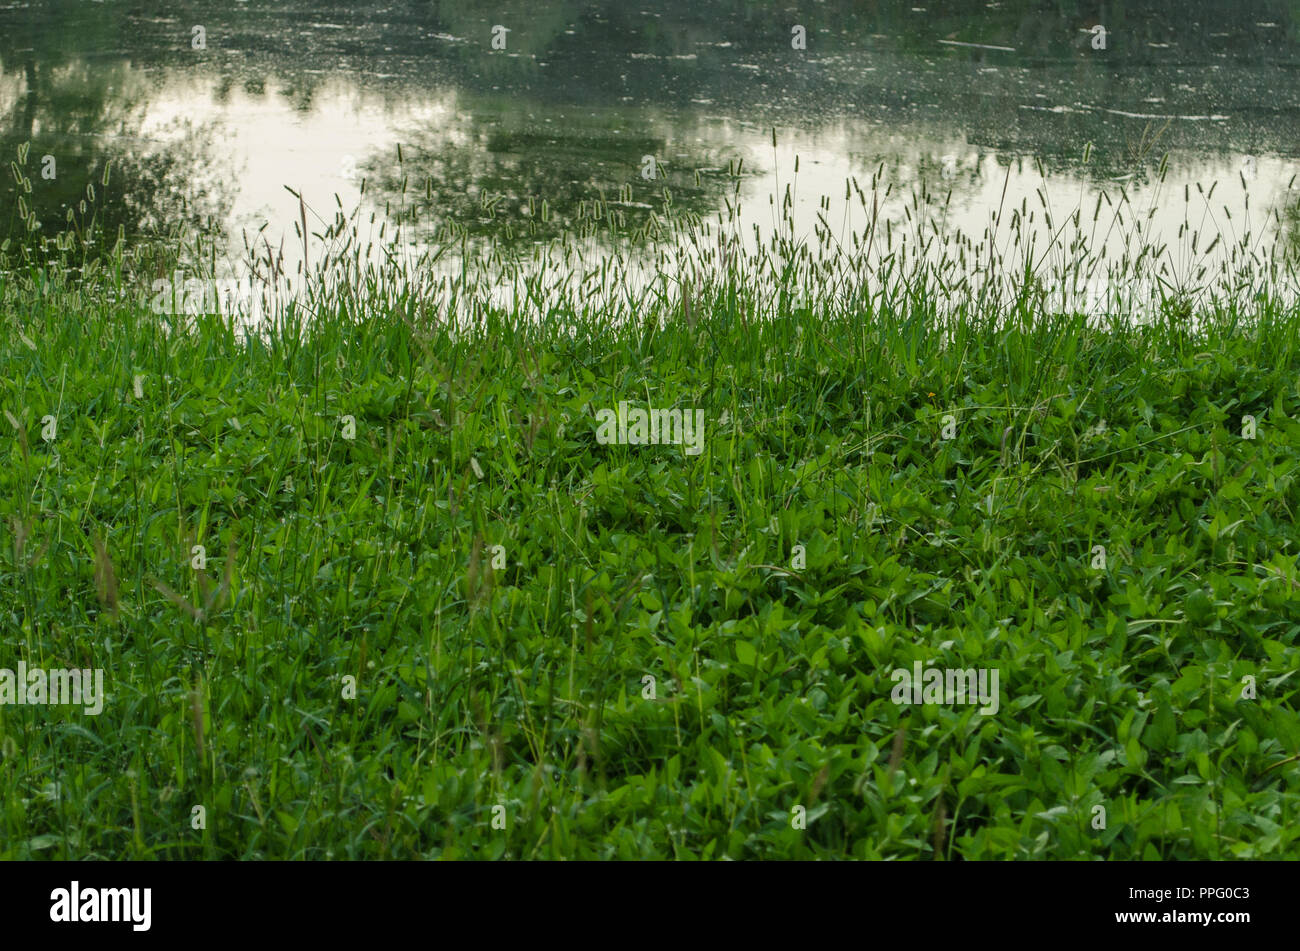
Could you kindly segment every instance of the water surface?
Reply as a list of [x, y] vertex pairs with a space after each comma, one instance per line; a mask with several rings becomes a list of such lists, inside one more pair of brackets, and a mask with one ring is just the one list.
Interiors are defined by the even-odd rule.
[[[46, 233], [55, 233], [111, 158], [115, 177], [99, 197], [108, 229], [132, 235], [166, 232], [182, 224], [220, 234], [234, 258], [249, 237], [296, 254], [300, 195], [313, 212], [309, 232], [339, 209], [359, 207], [375, 233], [396, 207], [416, 211], [429, 235], [446, 226], [501, 246], [526, 246], [580, 228], [594, 206], [613, 211], [624, 241], [663, 209], [708, 219], [731, 214], [744, 234], [779, 229], [786, 197], [792, 234], [812, 234], [819, 223], [841, 238], [865, 225], [867, 210], [845, 181], [891, 189], [876, 213], [919, 236], [912, 212], [923, 189], [943, 194], [933, 227], [980, 237], [997, 210], [1052, 208], [1058, 221], [1076, 207], [1091, 216], [1098, 191], [1130, 200], [1151, 240], [1185, 241], [1185, 223], [1250, 243], [1289, 232], [1300, 128], [1300, 7], [1281, 2], [866, 2], [769, 3], [758, 0], [453, 2], [324, 3], [289, 0], [233, 2], [9, 2], [0, 4], [0, 156], [30, 140], [33, 162], [53, 155], [57, 176], [35, 179], [34, 206]], [[7, 175], [0, 196], [0, 229], [11, 226], [18, 197]], [[1213, 198], [1199, 201], [1184, 185], [1217, 183]], [[647, 155], [655, 158], [654, 180], [645, 177]], [[1105, 241], [1123, 236], [1112, 220]]]

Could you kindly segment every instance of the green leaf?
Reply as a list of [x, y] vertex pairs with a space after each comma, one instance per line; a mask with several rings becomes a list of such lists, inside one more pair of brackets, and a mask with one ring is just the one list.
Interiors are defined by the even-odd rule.
[[735, 641], [735, 650], [738, 662], [742, 667], [754, 668], [757, 654], [756, 648], [750, 642], [742, 640]]

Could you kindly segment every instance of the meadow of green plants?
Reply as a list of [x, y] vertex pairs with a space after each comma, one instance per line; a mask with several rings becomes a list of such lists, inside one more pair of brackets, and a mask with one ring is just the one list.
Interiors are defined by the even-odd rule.
[[[533, 277], [504, 305], [459, 278], [425, 294], [406, 265], [357, 254], [355, 223], [336, 217], [316, 290], [254, 329], [227, 315], [159, 316], [147, 304], [155, 264], [74, 227], [43, 255], [13, 244], [0, 271], [0, 666], [104, 668], [108, 698], [98, 717], [70, 707], [0, 705], [0, 858], [547, 858], [1211, 859], [1299, 857], [1300, 528], [1300, 308], [1259, 284], [1205, 301], [1172, 295], [1144, 320], [1053, 310], [1031, 265], [996, 306], [920, 267], [871, 282], [828, 278], [818, 248], [786, 238], [762, 259], [720, 255], [676, 291], [589, 297], [576, 284], [546, 289]], [[594, 413], [619, 404], [704, 410], [704, 449], [598, 444]], [[1000, 709], [892, 702], [891, 671], [923, 664], [1000, 670]]]

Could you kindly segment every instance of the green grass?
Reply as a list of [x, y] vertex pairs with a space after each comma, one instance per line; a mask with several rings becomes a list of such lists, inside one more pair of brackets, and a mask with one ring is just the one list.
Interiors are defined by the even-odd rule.
[[[0, 666], [104, 667], [108, 700], [97, 718], [68, 707], [0, 706], [0, 858], [620, 858], [1163, 859], [1299, 857], [1300, 528], [1300, 310], [1265, 294], [1103, 327], [1022, 293], [1006, 308], [967, 298], [948, 316], [924, 281], [869, 295], [851, 287], [811, 308], [731, 269], [696, 280], [682, 298], [650, 293], [615, 312], [562, 292], [558, 302], [495, 307], [475, 295], [469, 325], [438, 318], [449, 305], [400, 288], [400, 268], [347, 265], [347, 244], [329, 263], [341, 280], [255, 334], [213, 315], [184, 328], [153, 314], [119, 247], [81, 284], [31, 262], [0, 275], [0, 490]], [[701, 408], [707, 418], [704, 451], [597, 443], [595, 412], [624, 400], [635, 406]], [[892, 671], [918, 661], [944, 668], [998, 668], [1001, 708], [891, 702]], [[816, 301], [823, 289], [789, 244], [767, 277]]]

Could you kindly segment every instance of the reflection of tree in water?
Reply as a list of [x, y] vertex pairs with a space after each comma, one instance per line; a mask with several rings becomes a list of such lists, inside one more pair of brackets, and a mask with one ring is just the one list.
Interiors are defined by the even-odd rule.
[[[200, 185], [195, 173], [209, 163], [210, 149], [201, 144], [202, 135], [182, 142], [135, 151], [61, 147], [57, 179], [49, 181], [41, 179], [41, 157], [33, 147], [22, 170], [33, 185], [23, 204], [36, 215], [39, 226], [33, 232], [19, 217], [15, 183], [7, 168], [0, 203], [15, 210], [8, 220], [0, 220], [0, 240], [10, 239], [10, 254], [21, 244], [39, 257], [53, 253], [44, 244], [72, 227], [87, 237], [103, 236], [97, 246], [107, 251], [120, 233], [132, 246], [155, 239], [175, 244], [199, 234], [218, 235], [230, 205], [218, 176], [210, 176], [210, 184]], [[0, 139], [0, 154], [16, 160], [19, 142], [12, 137]], [[103, 185], [105, 163], [109, 165], [108, 186]]]
[[[712, 213], [732, 181], [724, 159], [712, 156], [697, 169], [668, 152], [665, 138], [655, 135], [620, 134], [616, 127], [593, 120], [580, 124], [570, 117], [552, 124], [535, 124], [518, 115], [485, 120], [485, 108], [453, 136], [442, 130], [418, 130], [404, 134], [401, 165], [384, 158], [372, 160], [363, 171], [375, 200], [414, 210], [420, 219], [449, 223], [468, 235], [488, 235], [503, 243], [552, 238], [581, 232], [589, 226], [629, 233], [645, 227], [653, 216]], [[654, 156], [655, 180], [643, 178], [646, 156]]]
[[[110, 194], [113, 199], [120, 195], [121, 221], [129, 232], [159, 235], [179, 230], [185, 233], [217, 234], [233, 203], [229, 190], [230, 176], [217, 169], [218, 146], [213, 128], [195, 128], [187, 122], [177, 122], [178, 134], [145, 151], [127, 153], [114, 160], [114, 176], [121, 179], [121, 192]], [[108, 224], [115, 230], [117, 223], [111, 216], [116, 210], [110, 205]]]
[[[0, 118], [0, 156], [4, 170], [0, 183], [0, 239], [36, 252], [43, 244], [74, 225], [82, 233], [91, 223], [111, 241], [119, 232], [131, 239], [211, 232], [227, 214], [231, 203], [228, 187], [216, 166], [221, 154], [211, 129], [197, 129], [181, 119], [149, 141], [125, 133], [140, 127], [145, 109], [126, 65], [90, 67], [81, 60], [50, 68], [29, 61], [23, 68], [25, 90]], [[31, 143], [25, 162], [17, 163], [31, 190], [21, 192], [10, 167], [23, 143]], [[34, 231], [19, 217], [23, 209], [40, 224]], [[108, 187], [102, 185], [106, 163], [112, 163]]]
[[1288, 262], [1293, 267], [1300, 267], [1300, 199], [1293, 199], [1283, 205], [1279, 212], [1281, 239], [1280, 244]]

